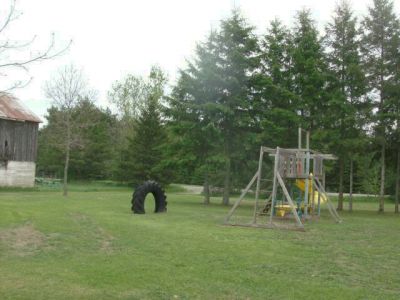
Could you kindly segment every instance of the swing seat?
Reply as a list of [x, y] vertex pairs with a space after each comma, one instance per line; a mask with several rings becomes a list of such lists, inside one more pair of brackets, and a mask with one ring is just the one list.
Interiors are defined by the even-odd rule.
[[279, 204], [281, 205], [276, 205], [275, 207], [276, 215], [279, 217], [284, 217], [286, 213], [290, 213], [291, 211], [291, 206], [287, 204]]
[[276, 216], [280, 217], [284, 217], [286, 213], [284, 209], [277, 209], [276, 212]]

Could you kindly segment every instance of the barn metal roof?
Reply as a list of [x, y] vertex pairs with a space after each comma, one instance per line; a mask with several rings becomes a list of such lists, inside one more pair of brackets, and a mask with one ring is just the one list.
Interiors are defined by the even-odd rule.
[[27, 121], [39, 123], [43, 122], [38, 117], [31, 111], [27, 108], [16, 98], [10, 94], [2, 92], [0, 92], [0, 119], [4, 119], [22, 121]]

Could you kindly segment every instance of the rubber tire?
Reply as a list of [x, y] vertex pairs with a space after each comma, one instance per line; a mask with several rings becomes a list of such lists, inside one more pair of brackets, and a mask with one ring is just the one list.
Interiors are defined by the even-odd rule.
[[155, 181], [146, 181], [135, 189], [132, 199], [132, 208], [133, 213], [138, 214], [145, 214], [144, 203], [146, 197], [149, 193], [153, 194], [155, 201], [155, 213], [167, 212], [167, 204], [166, 197], [165, 193], [160, 184]]

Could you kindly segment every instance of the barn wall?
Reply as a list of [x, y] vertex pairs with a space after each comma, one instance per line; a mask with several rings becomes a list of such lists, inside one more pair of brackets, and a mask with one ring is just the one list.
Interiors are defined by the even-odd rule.
[[35, 171], [35, 167], [36, 167], [34, 162], [9, 161], [6, 163], [0, 161], [0, 186], [25, 187], [34, 187]]
[[38, 123], [28, 122], [22, 122], [10, 120], [0, 119], [0, 158], [3, 157], [6, 151], [5, 147], [5, 143], [7, 140], [8, 146], [7, 155], [9, 160], [16, 161], [29, 161], [34, 162], [36, 159], [37, 149], [38, 127]]

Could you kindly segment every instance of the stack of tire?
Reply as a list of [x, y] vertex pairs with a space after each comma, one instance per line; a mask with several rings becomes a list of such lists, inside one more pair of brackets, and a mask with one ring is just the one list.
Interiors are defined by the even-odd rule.
[[167, 204], [166, 197], [165, 193], [160, 184], [155, 181], [150, 181], [145, 182], [137, 187], [133, 193], [132, 202], [132, 208], [133, 213], [138, 214], [145, 214], [144, 203], [147, 195], [150, 193], [154, 196], [155, 202], [155, 213], [167, 212]]

